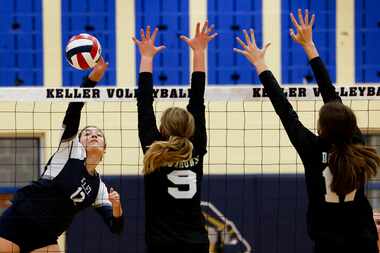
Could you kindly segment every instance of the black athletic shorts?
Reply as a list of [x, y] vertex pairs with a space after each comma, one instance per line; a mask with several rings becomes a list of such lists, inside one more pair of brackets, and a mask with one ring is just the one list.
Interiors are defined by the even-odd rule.
[[0, 237], [12, 242], [19, 246], [21, 253], [25, 253], [44, 247], [51, 245], [57, 244], [58, 236], [51, 235], [37, 226], [33, 221], [27, 217], [23, 215], [21, 215], [11, 206], [4, 212], [0, 218]]
[[209, 244], [158, 244], [149, 244], [146, 249], [146, 253], [163, 253], [161, 252], [170, 253], [209, 253]]

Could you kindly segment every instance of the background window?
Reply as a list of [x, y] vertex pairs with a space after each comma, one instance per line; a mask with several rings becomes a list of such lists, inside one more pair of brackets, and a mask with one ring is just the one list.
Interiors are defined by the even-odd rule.
[[32, 181], [37, 179], [39, 175], [40, 153], [40, 142], [38, 138], [0, 138], [0, 188], [21, 187], [26, 185]]

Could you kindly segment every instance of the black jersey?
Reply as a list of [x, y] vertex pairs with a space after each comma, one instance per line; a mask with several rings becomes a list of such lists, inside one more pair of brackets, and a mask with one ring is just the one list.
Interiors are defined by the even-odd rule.
[[[76, 213], [88, 207], [92, 206], [104, 219], [113, 232], [120, 232], [122, 227], [122, 217], [114, 218], [112, 212], [112, 205], [108, 198], [108, 192], [106, 187], [97, 173], [90, 175], [85, 166], [86, 151], [79, 141], [77, 134], [80, 121], [81, 110], [84, 104], [81, 102], [71, 102], [68, 107], [63, 123], [63, 132], [58, 149], [52, 156], [47, 164], [43, 173], [39, 180], [17, 191], [12, 205], [19, 214], [27, 216], [36, 224], [53, 235], [59, 235], [67, 229], [71, 223]], [[82, 87], [93, 87], [95, 83], [85, 77]]]
[[[201, 183], [203, 175], [203, 157], [206, 153], [207, 138], [205, 124], [205, 108], [204, 104], [205, 76], [205, 72], [193, 72], [191, 82], [191, 91], [189, 103], [186, 109], [193, 115], [195, 122], [195, 132], [191, 140], [193, 144], [193, 151], [192, 158], [188, 161], [181, 161], [161, 168], [150, 174], [144, 176], [145, 192], [146, 240], [148, 244], [176, 244], [180, 243], [189, 244], [208, 244], [208, 238], [203, 215], [202, 214], [200, 205], [201, 189]], [[146, 72], [139, 75], [139, 85], [137, 94], [138, 116], [138, 126], [140, 142], [144, 153], [154, 141], [164, 140], [157, 128], [156, 121], [153, 109], [153, 91], [152, 74]]]
[[[333, 176], [328, 166], [328, 156], [331, 145], [319, 137], [306, 128], [299, 120], [297, 114], [293, 109], [276, 80], [270, 71], [264, 71], [259, 76], [264, 88], [267, 92], [276, 112], [279, 116], [292, 144], [298, 153], [304, 165], [307, 191], [309, 200], [308, 205], [307, 218], [308, 232], [311, 239], [318, 241], [327, 241], [337, 244], [346, 243], [352, 238], [360, 238], [366, 240], [377, 240], [377, 233], [373, 218], [372, 209], [365, 195], [364, 186], [344, 196], [339, 196], [331, 190], [331, 184]], [[342, 102], [340, 98], [335, 91], [326, 69], [321, 59], [318, 56], [310, 61], [314, 73], [322, 96], [325, 103], [332, 101]], [[353, 138], [353, 143], [363, 143], [363, 138], [359, 129]]]

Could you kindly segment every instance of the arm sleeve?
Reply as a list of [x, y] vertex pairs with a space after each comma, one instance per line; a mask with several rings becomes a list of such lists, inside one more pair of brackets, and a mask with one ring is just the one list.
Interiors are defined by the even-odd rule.
[[[326, 103], [334, 101], [342, 103], [340, 96], [336, 93], [334, 85], [333, 85], [331, 80], [327, 69], [323, 61], [320, 57], [316, 57], [309, 61], [317, 82], [320, 91], [323, 99], [324, 103]], [[357, 128], [353, 137], [352, 141], [353, 143], [357, 143], [364, 144], [364, 138], [359, 128]]]
[[[65, 142], [70, 140], [77, 135], [80, 122], [81, 111], [85, 103], [81, 102], [71, 102], [68, 107], [63, 121], [63, 128], [64, 130], [61, 138], [61, 142]], [[95, 87], [96, 84], [97, 83], [85, 77], [82, 82], [81, 87], [86, 88], [90, 88]]]
[[310, 59], [310, 64], [315, 77], [324, 102], [325, 103], [331, 102], [333, 101], [342, 102], [340, 97], [336, 93], [334, 85], [333, 85], [326, 67], [324, 63], [320, 57], [316, 57], [311, 60]]
[[114, 217], [113, 214], [112, 205], [110, 201], [108, 199], [108, 191], [104, 183], [101, 180], [98, 193], [95, 203], [94, 202], [93, 206], [98, 214], [102, 217], [105, 223], [109, 228], [112, 233], [121, 234], [121, 233], [123, 229], [123, 215], [119, 217]]
[[140, 142], [144, 153], [146, 152], [149, 147], [152, 143], [160, 138], [160, 134], [157, 128], [155, 115], [153, 108], [153, 86], [152, 73], [147, 72], [143, 72], [139, 74], [137, 96], [138, 118], [138, 130]]
[[[51, 157], [45, 167], [42, 173], [41, 178], [51, 179], [55, 178], [62, 170], [67, 162], [70, 158], [74, 158], [82, 160], [86, 158], [86, 152], [83, 146], [79, 141], [77, 134], [80, 122], [81, 111], [84, 105], [84, 102], [72, 102], [68, 105], [63, 122], [63, 133], [62, 133], [58, 149]], [[90, 88], [95, 86], [96, 82], [92, 81], [85, 77], [83, 79], [81, 87]]]
[[189, 103], [186, 109], [193, 115], [195, 123], [195, 131], [193, 136], [191, 140], [194, 146], [198, 151], [200, 155], [206, 154], [207, 150], [207, 136], [205, 118], [205, 107], [204, 103], [205, 85], [205, 72], [193, 72], [191, 80], [191, 90]]
[[287, 99], [283, 91], [276, 80], [271, 71], [263, 71], [259, 76], [260, 80], [264, 86], [264, 88], [268, 94], [269, 97], [277, 115], [279, 116], [282, 123], [291, 142], [295, 148], [302, 159], [305, 158], [305, 155], [310, 154], [317, 140], [317, 136], [309, 130], [300, 122], [297, 114], [294, 110], [292, 106]]

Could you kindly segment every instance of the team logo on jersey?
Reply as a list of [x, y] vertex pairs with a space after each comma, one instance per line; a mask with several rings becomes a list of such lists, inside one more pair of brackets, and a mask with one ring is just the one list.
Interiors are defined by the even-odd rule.
[[84, 201], [86, 197], [86, 195], [89, 195], [91, 191], [92, 190], [90, 185], [88, 185], [85, 178], [82, 178], [81, 180], [81, 184], [77, 189], [70, 197], [73, 201], [74, 205], [76, 205]]
[[210, 243], [210, 253], [220, 253], [225, 252], [226, 248], [229, 248], [228, 252], [241, 253], [252, 253], [252, 247], [247, 241], [241, 234], [234, 223], [223, 215], [212, 203], [203, 201], [202, 200], [201, 205], [203, 214], [206, 220], [206, 226]]

